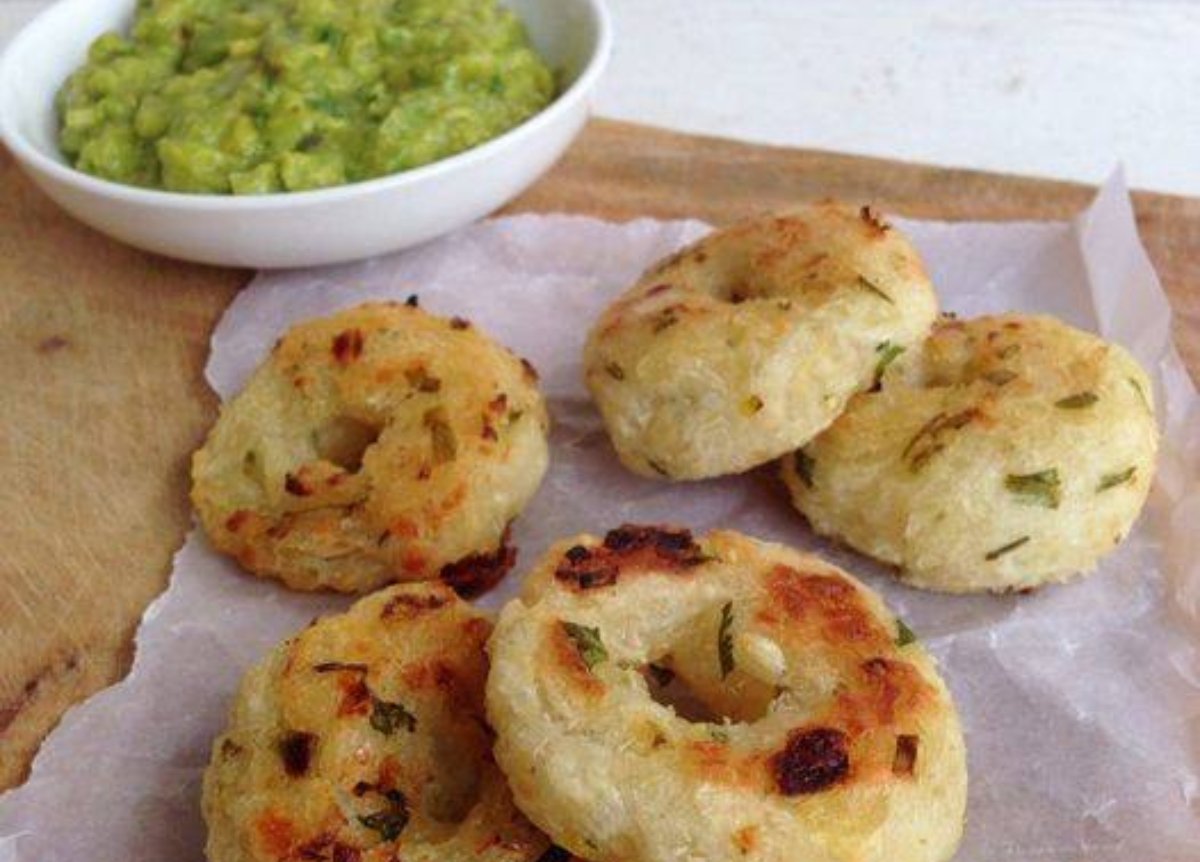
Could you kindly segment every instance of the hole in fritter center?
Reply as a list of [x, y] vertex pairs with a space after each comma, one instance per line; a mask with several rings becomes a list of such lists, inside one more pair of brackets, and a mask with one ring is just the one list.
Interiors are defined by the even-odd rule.
[[381, 428], [350, 417], [339, 416], [316, 428], [313, 433], [313, 443], [320, 458], [337, 465], [348, 472], [357, 472], [361, 467], [365, 451], [376, 442], [381, 432]]
[[678, 717], [690, 723], [719, 725], [727, 723], [751, 723], [765, 716], [771, 701], [777, 693], [773, 688], [763, 686], [755, 680], [710, 678], [689, 680], [684, 674], [677, 672], [666, 660], [645, 665], [642, 669], [650, 696], [656, 702], [673, 710]]

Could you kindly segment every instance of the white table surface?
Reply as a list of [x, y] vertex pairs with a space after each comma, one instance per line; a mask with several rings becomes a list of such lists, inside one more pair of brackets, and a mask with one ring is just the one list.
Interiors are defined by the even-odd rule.
[[[606, 116], [749, 140], [1099, 183], [1120, 160], [1133, 186], [1200, 196], [1200, 3], [1195, 0], [609, 0], [618, 31], [613, 65], [599, 95], [597, 111]], [[42, 6], [46, 0], [0, 0], [0, 45]]]

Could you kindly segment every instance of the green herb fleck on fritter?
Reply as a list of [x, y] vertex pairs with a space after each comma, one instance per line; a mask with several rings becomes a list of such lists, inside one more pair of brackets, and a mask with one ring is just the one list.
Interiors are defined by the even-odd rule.
[[859, 273], [857, 277], [857, 285], [868, 290], [890, 304], [894, 304], [894, 300], [876, 284]]
[[1055, 402], [1056, 407], [1064, 409], [1081, 409], [1089, 407], [1096, 403], [1099, 399], [1095, 393], [1090, 391], [1083, 391], [1061, 399]]
[[372, 707], [369, 720], [371, 727], [383, 734], [389, 736], [402, 728], [410, 732], [415, 732], [417, 724], [416, 717], [399, 703], [386, 701], [372, 695]]
[[1030, 541], [1031, 536], [1023, 536], [1015, 540], [988, 552], [985, 556], [985, 561], [993, 561], [1017, 549]]
[[1130, 482], [1136, 474], [1136, 466], [1130, 466], [1129, 468], [1115, 473], [1105, 474], [1101, 479], [1096, 488], [1096, 493], [1100, 493], [1110, 489]]
[[1132, 377], [1126, 378], [1136, 392], [1148, 412], [1153, 413], [1153, 407], [1150, 399], [1144, 388], [1138, 380]]
[[572, 642], [588, 670], [592, 670], [597, 665], [608, 659], [608, 653], [603, 644], [599, 629], [594, 627], [589, 627], [563, 620], [562, 625], [565, 632]]
[[1036, 505], [1056, 510], [1061, 502], [1061, 481], [1057, 469], [1053, 468], [1025, 475], [1008, 475], [1005, 480], [1005, 488], [1017, 496], [1020, 502], [1030, 505]]
[[897, 635], [895, 641], [895, 645], [902, 648], [917, 641], [918, 637], [902, 618], [897, 617]]
[[365, 827], [378, 833], [382, 841], [386, 842], [395, 841], [401, 834], [409, 822], [409, 815], [406, 798], [399, 790], [389, 790], [383, 794], [389, 803], [390, 807], [370, 814], [359, 816], [358, 821]]
[[733, 641], [731, 631], [733, 620], [733, 609], [732, 602], [728, 602], [722, 607], [718, 635], [718, 655], [722, 679], [726, 677], [734, 670]]
[[875, 369], [875, 383], [878, 385], [887, 367], [907, 349], [903, 346], [894, 344], [889, 341], [885, 341], [876, 346], [876, 351], [878, 358]]

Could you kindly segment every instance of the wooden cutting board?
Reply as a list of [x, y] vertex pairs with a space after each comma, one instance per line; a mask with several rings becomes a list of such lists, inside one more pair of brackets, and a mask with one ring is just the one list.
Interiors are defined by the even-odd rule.
[[[216, 400], [201, 378], [210, 330], [250, 273], [174, 263], [121, 246], [68, 219], [29, 183], [0, 149], [0, 584], [0, 789], [20, 781], [39, 742], [68, 706], [121, 677], [131, 659], [131, 636], [147, 603], [164, 588], [171, 558], [189, 525], [186, 461], [215, 416]], [[949, 219], [1059, 219], [1085, 207], [1094, 191], [1083, 186], [694, 137], [596, 119], [558, 167], [508, 209], [579, 212], [615, 219], [692, 216], [716, 223], [807, 199], [831, 196], [866, 202], [898, 214]], [[1141, 231], [1178, 314], [1175, 335], [1194, 376], [1200, 368], [1200, 200], [1139, 193], [1135, 197]]]

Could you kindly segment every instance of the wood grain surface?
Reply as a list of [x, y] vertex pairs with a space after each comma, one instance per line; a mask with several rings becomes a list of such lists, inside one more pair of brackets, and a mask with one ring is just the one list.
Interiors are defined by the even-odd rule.
[[[186, 463], [215, 415], [216, 401], [201, 377], [210, 331], [249, 273], [174, 263], [121, 246], [68, 219], [29, 183], [0, 149], [0, 511], [0, 788], [19, 783], [40, 740], [71, 704], [121, 677], [131, 658], [131, 636], [147, 603], [164, 588], [171, 559], [189, 524]], [[595, 119], [561, 164], [508, 210], [580, 212], [614, 219], [693, 216], [717, 223], [806, 199], [832, 196], [866, 202], [898, 214], [949, 219], [1063, 218], [1085, 207], [1094, 191], [1082, 186], [694, 137]], [[1176, 338], [1194, 376], [1200, 368], [1200, 200], [1137, 193], [1138, 225], [1177, 310]]]

